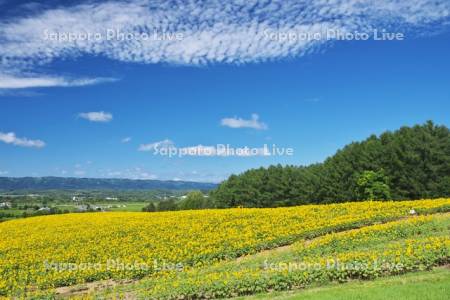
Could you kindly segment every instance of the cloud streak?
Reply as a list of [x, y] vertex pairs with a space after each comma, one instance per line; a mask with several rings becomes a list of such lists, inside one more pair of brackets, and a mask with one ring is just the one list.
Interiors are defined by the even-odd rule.
[[152, 152], [153, 155], [158, 155], [170, 157], [184, 157], [188, 156], [195, 157], [229, 157], [233, 156], [240, 157], [265, 156], [269, 156], [271, 155], [268, 147], [254, 148], [247, 147], [235, 148], [229, 145], [219, 144], [214, 146], [208, 145], [200, 145], [181, 147], [177, 147], [174, 142], [168, 139], [164, 139], [166, 140], [145, 144], [141, 144], [138, 149], [138, 151], [147, 152]]
[[[292, 32], [311, 34], [332, 30], [347, 33], [357, 31], [371, 34], [374, 29], [389, 29], [416, 34], [434, 30], [448, 24], [450, 13], [450, 2], [446, 0], [412, 0], [408, 1], [390, 0], [303, 0], [299, 1], [279, 0], [186, 1], [182, 0], [168, 1], [159, 0], [151, 1], [138, 0], [134, 1], [112, 1], [100, 3], [95, 2], [43, 10], [27, 16], [0, 21], [0, 70], [12, 67], [23, 69], [34, 68], [58, 59], [78, 57], [85, 54], [100, 56], [125, 62], [187, 64], [230, 63], [239, 64], [301, 56], [332, 42], [324, 39], [313, 40], [307, 39], [283, 40], [268, 38]], [[132, 39], [122, 38], [119, 34], [107, 39], [110, 30], [131, 35]], [[71, 33], [75, 39], [60, 37]], [[151, 38], [141, 39], [143, 33]], [[83, 38], [87, 34], [91, 34], [91, 38]], [[182, 38], [174, 38], [177, 34]]]
[[88, 120], [92, 122], [99, 122], [106, 123], [112, 121], [113, 117], [114, 116], [110, 113], [104, 112], [105, 111], [100, 111], [98, 112], [88, 112], [80, 113], [79, 112], [78, 117]]
[[235, 117], [231, 118], [225, 118], [221, 120], [221, 125], [224, 126], [232, 128], [250, 128], [260, 130], [264, 130], [268, 129], [268, 126], [264, 123], [259, 121], [259, 115], [257, 114], [252, 114], [251, 119], [246, 120], [246, 119], [239, 118]]
[[158, 149], [168, 149], [174, 147], [176, 147], [175, 146], [174, 142], [168, 139], [166, 139], [161, 141], [145, 144], [141, 144], [138, 149], [138, 151], [146, 152], [149, 151], [154, 151]]
[[43, 75], [31, 76], [26, 76], [28, 77], [14, 75], [0, 74], [0, 89], [20, 89], [33, 88], [56, 87], [75, 87], [93, 85], [108, 82], [117, 81], [113, 78], [90, 78], [72, 79], [63, 77], [59, 77]]
[[21, 138], [17, 137], [15, 133], [13, 132], [6, 133], [0, 132], [0, 141], [5, 143], [7, 144], [11, 144], [17, 146], [24, 147], [37, 148], [41, 148], [45, 147], [46, 143], [41, 140], [31, 140], [27, 138]]

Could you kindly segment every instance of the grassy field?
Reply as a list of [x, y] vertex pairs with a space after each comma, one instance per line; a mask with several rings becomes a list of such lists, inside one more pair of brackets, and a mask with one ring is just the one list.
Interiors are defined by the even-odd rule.
[[13, 209], [9, 209], [7, 210], [1, 210], [1, 212], [8, 213], [8, 214], [17, 215], [17, 216], [22, 214], [24, 211], [25, 210]]
[[373, 280], [374, 281], [356, 281], [343, 284], [333, 284], [322, 287], [308, 289], [300, 291], [265, 294], [255, 296], [236, 298], [236, 300], [267, 300], [271, 299], [278, 300], [383, 300], [387, 299], [408, 300], [445, 300], [449, 299], [450, 291], [450, 267], [442, 267], [429, 271], [425, 271]]
[[144, 207], [148, 205], [148, 202], [123, 202], [118, 204], [110, 203], [101, 203], [96, 205], [106, 206], [110, 206], [112, 205], [113, 207], [107, 210], [114, 211], [122, 211], [137, 212], [141, 212]]
[[[101, 207], [108, 211], [133, 211], [135, 212], [142, 211], [142, 208], [149, 204], [147, 203], [149, 202], [97, 202], [90, 205], [92, 206], [96, 206]], [[72, 212], [78, 211], [77, 210], [78, 205], [70, 204], [60, 204], [54, 206], [58, 208], [61, 210], [68, 210]]]
[[[107, 211], [126, 212], [140, 212], [150, 202], [121, 202], [116, 201], [114, 202], [101, 202], [91, 203], [91, 206], [97, 206], [102, 208]], [[22, 217], [23, 213], [33, 214], [37, 212], [33, 209], [0, 209], [0, 221], [4, 221], [18, 217]], [[62, 204], [50, 204], [46, 206], [56, 208], [62, 211], [79, 212], [79, 205], [71, 203], [64, 203]], [[41, 203], [30, 203], [27, 205], [31, 206], [35, 205], [39, 207], [45, 206]], [[1, 217], [1, 213], [11, 215], [11, 217]]]
[[[396, 202], [365, 202], [268, 209], [233, 209], [150, 213], [118, 212], [72, 214], [47, 216], [8, 221], [0, 225], [0, 297], [37, 297], [76, 296], [80, 293], [89, 297], [146, 299], [152, 298], [165, 299], [227, 298], [268, 292], [301, 289], [362, 279], [366, 280], [418, 271], [429, 270], [436, 266], [448, 264], [450, 260], [450, 214], [450, 199]], [[410, 210], [417, 212], [411, 216]]]

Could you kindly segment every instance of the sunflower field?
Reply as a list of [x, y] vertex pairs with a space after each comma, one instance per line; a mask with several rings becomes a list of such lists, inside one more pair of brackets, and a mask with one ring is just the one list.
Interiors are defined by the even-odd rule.
[[[408, 236], [411, 226], [390, 228], [386, 223], [415, 215], [422, 215], [450, 211], [450, 199], [436, 199], [415, 201], [381, 202], [377, 201], [267, 209], [232, 209], [147, 213], [118, 212], [69, 214], [37, 217], [8, 221], [0, 224], [0, 296], [10, 297], [21, 296], [40, 291], [51, 291], [55, 288], [110, 279], [118, 280], [127, 279], [134, 280], [172, 278], [179, 288], [186, 287], [187, 282], [195, 282], [194, 273], [266, 250], [288, 245], [304, 256], [303, 263], [312, 257], [322, 256], [326, 260], [329, 249], [342, 249], [340, 253], [332, 253], [343, 262], [364, 261], [369, 254], [378, 257], [381, 252], [359, 251], [355, 245], [364, 244], [367, 240], [386, 239], [386, 232]], [[205, 292], [215, 297], [245, 294], [274, 287], [270, 284], [254, 285], [252, 279], [261, 280], [261, 270], [243, 269], [231, 274], [225, 272], [219, 275], [212, 272], [201, 278], [202, 286], [188, 285], [193, 294]], [[399, 259], [404, 263], [400, 272], [409, 266], [403, 255], [412, 252], [432, 261], [445, 258], [428, 257], [429, 253], [443, 253], [448, 250], [448, 237], [428, 238], [390, 245], [382, 254], [391, 263]], [[277, 284], [276, 288], [281, 289], [296, 285], [302, 285], [312, 279], [309, 275], [296, 272], [287, 272], [288, 276], [296, 276], [296, 280], [286, 279], [285, 270], [278, 268], [266, 268], [264, 278]], [[174, 298], [190, 294], [182, 292], [172, 296], [178, 289], [160, 284], [161, 290], [147, 289], [147, 297]], [[374, 224], [368, 232], [364, 231], [356, 233], [347, 232], [336, 240], [335, 236], [339, 232]], [[335, 276], [331, 273], [319, 273], [313, 276], [352, 277], [349, 273], [338, 272]], [[219, 285], [224, 283], [228, 288], [219, 290], [204, 285], [209, 282]], [[384, 267], [368, 272], [367, 277], [378, 276]], [[240, 288], [230, 289], [230, 282], [239, 283]], [[258, 288], [254, 291], [246, 287], [246, 283]], [[305, 249], [304, 240], [312, 240]], [[426, 218], [412, 222], [428, 222]]]

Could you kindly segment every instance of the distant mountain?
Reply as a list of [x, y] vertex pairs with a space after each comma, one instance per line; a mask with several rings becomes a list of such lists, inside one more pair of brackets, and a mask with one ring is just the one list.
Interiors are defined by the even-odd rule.
[[206, 183], [182, 181], [143, 180], [123, 179], [82, 178], [48, 177], [0, 177], [0, 190], [195, 190], [211, 190], [218, 186], [212, 183]]

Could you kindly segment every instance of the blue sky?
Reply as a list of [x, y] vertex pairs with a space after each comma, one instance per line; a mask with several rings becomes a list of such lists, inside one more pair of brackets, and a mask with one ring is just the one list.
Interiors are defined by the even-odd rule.
[[[271, 164], [308, 164], [321, 161], [349, 142], [364, 139], [371, 134], [431, 120], [450, 127], [450, 52], [449, 5], [447, 1], [414, 0], [417, 10], [407, 8], [396, 2], [385, 0], [375, 4], [362, 0], [364, 9], [347, 0], [347, 6], [307, 4], [295, 14], [290, 1], [258, 1], [265, 10], [253, 5], [244, 16], [224, 15], [226, 27], [217, 20], [214, 13], [235, 9], [211, 1], [210, 12], [187, 21], [183, 17], [188, 11], [204, 4], [194, 0], [187, 8], [181, 5], [166, 13], [157, 7], [150, 14], [147, 1], [100, 2], [42, 5], [0, 3], [0, 141], [0, 176], [38, 176], [117, 177], [149, 179], [175, 179], [218, 182], [233, 173]], [[171, 33], [182, 30], [191, 34], [178, 41], [141, 43], [123, 42], [75, 43], [42, 41], [43, 37], [35, 35], [49, 28], [96, 31], [112, 26], [113, 21], [125, 31], [159, 30]], [[280, 30], [285, 23], [313, 33], [317, 25], [367, 33], [371, 37], [364, 41], [316, 41], [312, 43], [264, 40], [263, 25]], [[212, 147], [218, 144], [229, 144], [233, 147], [261, 148], [265, 144], [294, 149], [293, 156], [261, 155], [247, 156], [193, 155], [182, 157], [168, 157], [154, 154], [155, 146], [184, 148]], [[404, 40], [374, 41], [373, 28], [384, 28], [405, 34]], [[164, 26], [148, 27], [147, 19], [168, 19]], [[136, 17], [129, 20], [117, 16], [118, 12]], [[78, 17], [85, 28], [74, 28]], [[258, 37], [251, 40], [241, 32]], [[214, 30], [215, 36], [204, 34]], [[275, 7], [269, 10], [266, 2]], [[103, 14], [112, 18], [98, 17]]]

